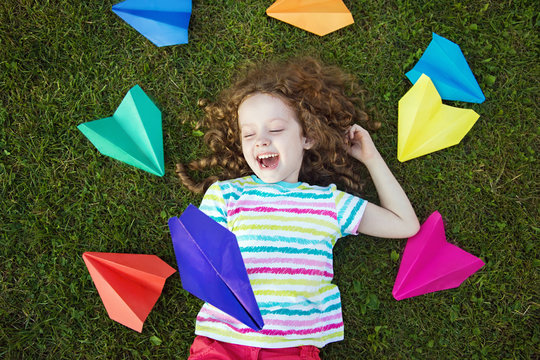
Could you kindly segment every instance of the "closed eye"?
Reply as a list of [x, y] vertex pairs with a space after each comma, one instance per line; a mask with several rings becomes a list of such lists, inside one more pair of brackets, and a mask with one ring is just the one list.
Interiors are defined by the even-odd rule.
[[270, 130], [270, 133], [278, 133], [283, 131], [285, 129], [273, 129], [275, 130]]
[[254, 136], [254, 134], [244, 134], [243, 137], [244, 138], [246, 139]]

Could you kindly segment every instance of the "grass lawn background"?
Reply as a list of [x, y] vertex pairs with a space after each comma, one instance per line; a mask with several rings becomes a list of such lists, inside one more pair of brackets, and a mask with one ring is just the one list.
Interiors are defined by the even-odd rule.
[[[340, 239], [334, 250], [335, 282], [341, 289], [346, 333], [344, 341], [322, 348], [322, 359], [383, 358], [410, 359], [526, 359], [539, 357], [538, 151], [539, 7], [536, 1], [345, 1], [356, 23], [322, 38], [266, 16], [264, 11], [273, 1], [194, 1], [188, 44], [158, 48], [110, 11], [115, 1], [5, 0], [0, 5], [0, 359], [70, 358], [185, 358], [194, 336], [194, 320], [202, 302], [182, 289], [178, 273], [171, 276], [140, 334], [109, 319], [80, 255], [86, 251], [154, 254], [176, 267], [166, 220], [201, 200], [181, 186], [174, 172], [174, 163], [192, 160], [206, 151], [194, 127], [202, 114], [196, 103], [199, 98], [212, 98], [229, 84], [236, 68], [248, 62], [310, 54], [355, 74], [369, 94], [370, 115], [383, 124], [374, 136], [377, 146], [409, 196], [422, 222], [436, 209], [445, 217], [447, 240], [482, 258], [487, 265], [457, 288], [396, 302], [390, 295], [406, 240], [384, 240], [361, 236]], [[453, 106], [474, 109], [481, 117], [459, 145], [404, 163], [397, 162], [397, 102], [412, 85], [405, 76], [429, 44], [432, 31], [459, 44], [487, 99], [483, 104], [444, 102]], [[110, 116], [130, 88], [138, 83], [162, 111], [166, 174], [161, 178], [101, 155], [75, 127], [80, 123]], [[366, 199], [377, 199], [372, 186], [366, 190]]]

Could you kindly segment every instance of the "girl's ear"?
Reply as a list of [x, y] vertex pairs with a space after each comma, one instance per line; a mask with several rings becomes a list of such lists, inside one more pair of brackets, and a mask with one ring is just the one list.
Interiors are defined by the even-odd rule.
[[308, 139], [310, 138], [303, 137], [303, 146], [304, 150], [308, 150], [312, 148], [315, 143], [316, 142], [312, 139]]

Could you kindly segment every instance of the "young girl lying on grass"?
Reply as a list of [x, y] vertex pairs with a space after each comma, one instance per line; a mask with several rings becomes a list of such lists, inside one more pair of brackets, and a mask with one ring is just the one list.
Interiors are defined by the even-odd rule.
[[[212, 153], [209, 157], [193, 161], [188, 167], [196, 171], [216, 166], [222, 168], [221, 177], [210, 177], [199, 183], [194, 182], [182, 164], [177, 164], [177, 173], [184, 185], [192, 191], [205, 194], [199, 208], [236, 235], [245, 264], [265, 325], [261, 331], [255, 331], [210, 305], [205, 303], [197, 317], [194, 343], [191, 347], [191, 359], [319, 359], [319, 348], [345, 338], [339, 289], [331, 283], [333, 276], [332, 249], [338, 239], [347, 235], [360, 233], [385, 238], [405, 238], [413, 235], [419, 230], [419, 223], [409, 200], [382, 158], [365, 128], [373, 128], [365, 112], [355, 106], [357, 99], [346, 95], [346, 89], [355, 85], [353, 79], [336, 67], [325, 66], [313, 59], [303, 58], [283, 63], [265, 64], [251, 70], [231, 88], [225, 91], [216, 103], [205, 106], [206, 116], [202, 125], [208, 129], [204, 138]], [[365, 165], [370, 174], [378, 193], [380, 205], [372, 204], [353, 194], [360, 192], [363, 182], [353, 171], [353, 158]]]

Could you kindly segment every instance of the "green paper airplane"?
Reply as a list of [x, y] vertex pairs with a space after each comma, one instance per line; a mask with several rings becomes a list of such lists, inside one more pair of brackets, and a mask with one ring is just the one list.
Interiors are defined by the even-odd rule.
[[161, 113], [157, 107], [138, 85], [135, 85], [127, 94], [112, 117], [105, 118], [80, 124], [78, 128], [102, 154], [116, 159], [156, 175], [164, 176], [164, 160]]

